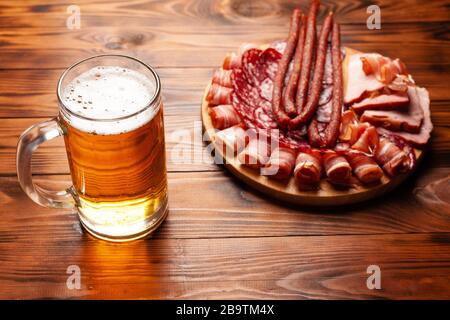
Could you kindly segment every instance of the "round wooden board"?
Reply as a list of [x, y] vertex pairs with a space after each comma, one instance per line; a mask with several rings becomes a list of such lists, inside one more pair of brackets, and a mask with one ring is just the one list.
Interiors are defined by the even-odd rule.
[[[234, 175], [244, 182], [267, 195], [278, 200], [296, 204], [314, 206], [325, 206], [329, 207], [356, 203], [377, 197], [393, 189], [402, 183], [412, 172], [400, 174], [393, 178], [384, 175], [379, 183], [368, 185], [356, 185], [350, 188], [344, 188], [340, 189], [333, 185], [326, 179], [322, 179], [316, 190], [304, 190], [300, 189], [293, 176], [288, 180], [284, 182], [277, 181], [264, 176], [260, 175], [259, 170], [253, 169], [240, 164], [236, 157], [225, 157], [220, 148], [215, 148], [215, 154], [220, 156], [223, 160], [225, 167]], [[204, 132], [208, 134], [210, 140], [215, 146], [215, 130], [208, 112], [209, 103], [205, 100], [211, 83], [209, 83], [205, 90], [202, 102], [201, 112]], [[415, 149], [418, 164], [423, 155], [423, 151]]]

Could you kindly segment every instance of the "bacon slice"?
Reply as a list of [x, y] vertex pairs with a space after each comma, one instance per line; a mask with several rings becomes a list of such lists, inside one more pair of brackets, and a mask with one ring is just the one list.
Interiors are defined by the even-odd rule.
[[384, 134], [396, 136], [401, 138], [410, 144], [416, 147], [420, 148], [424, 147], [427, 143], [430, 137], [431, 133], [433, 129], [433, 125], [431, 121], [430, 110], [430, 104], [429, 95], [427, 90], [423, 88], [415, 87], [416, 92], [419, 100], [419, 103], [423, 111], [423, 121], [419, 132], [415, 134], [407, 132], [397, 132], [388, 130], [384, 128], [379, 127], [377, 129], [380, 134]]
[[353, 150], [346, 152], [345, 156], [353, 170], [353, 172], [361, 182], [366, 183], [372, 183], [380, 180], [383, 175], [383, 171], [373, 159], [361, 152]]
[[280, 147], [273, 151], [270, 157], [267, 167], [261, 169], [261, 175], [267, 175], [271, 178], [279, 180], [284, 180], [289, 178], [295, 165], [296, 159], [296, 153], [293, 149]]
[[260, 136], [261, 137], [251, 137], [247, 145], [238, 155], [238, 159], [241, 164], [249, 167], [256, 168], [260, 168], [267, 165], [269, 160], [270, 152], [270, 147], [268, 143], [267, 139]]
[[225, 156], [234, 156], [242, 151], [246, 145], [248, 141], [247, 136], [245, 131], [241, 125], [236, 125], [220, 131], [216, 133], [215, 138], [215, 143]]
[[322, 158], [321, 154], [319, 150], [312, 150], [308, 152], [300, 152], [297, 157], [294, 171], [294, 175], [300, 184], [316, 184], [320, 181], [321, 177], [322, 169]]
[[351, 125], [355, 125], [358, 121], [357, 117], [353, 110], [352, 111], [351, 109], [344, 112], [341, 117], [341, 122], [339, 140], [342, 141], [349, 141], [351, 137], [352, 130]]
[[326, 18], [322, 26], [319, 39], [317, 51], [317, 56], [314, 69], [313, 79], [311, 85], [311, 89], [308, 96], [308, 99], [303, 109], [299, 111], [299, 115], [293, 119], [290, 120], [289, 127], [295, 129], [303, 124], [308, 122], [314, 115], [317, 109], [318, 104], [321, 90], [324, 72], [324, 68], [327, 48], [328, 38], [331, 30], [333, 18], [331, 11], [330, 13]]
[[364, 55], [360, 58], [363, 65], [363, 69], [366, 75], [374, 74], [380, 82], [387, 84], [391, 83], [395, 78], [399, 74], [407, 74], [407, 70], [405, 65], [398, 59], [393, 60], [376, 53], [370, 53]]
[[361, 121], [366, 121], [376, 126], [381, 126], [387, 129], [395, 131], [404, 131], [414, 133], [420, 132], [421, 125], [424, 118], [424, 110], [421, 105], [421, 102], [417, 88], [412, 86], [408, 88], [408, 94], [410, 102], [409, 109], [404, 111], [406, 112], [396, 111], [368, 110], [363, 113], [361, 117]]
[[304, 48], [302, 54], [302, 65], [300, 77], [297, 90], [296, 99], [296, 104], [297, 114], [300, 114], [302, 111], [307, 99], [310, 77], [312, 67], [313, 63], [313, 57], [316, 38], [316, 19], [320, 4], [319, 0], [313, 0], [310, 7], [307, 19], [306, 31]]
[[376, 128], [372, 126], [368, 126], [355, 142], [356, 143], [353, 143], [351, 148], [366, 153], [372, 153], [378, 144], [379, 140], [378, 132], [377, 132]]
[[232, 99], [231, 98], [231, 94], [233, 90], [232, 88], [228, 88], [214, 83], [210, 86], [206, 99], [210, 104], [215, 105], [227, 104], [227, 105], [231, 104]]
[[282, 56], [278, 63], [278, 67], [276, 75], [274, 81], [273, 85], [272, 104], [272, 109], [277, 119], [278, 124], [282, 127], [286, 127], [290, 119], [283, 108], [282, 103], [283, 86], [288, 68], [291, 60], [294, 54], [295, 48], [298, 41], [299, 33], [299, 26], [301, 18], [301, 10], [295, 9], [292, 14], [290, 27], [289, 34], [286, 47]]
[[407, 108], [409, 104], [409, 96], [405, 93], [399, 93], [395, 94], [382, 94], [374, 97], [370, 97], [363, 100], [352, 105], [351, 108], [356, 112], [361, 112], [365, 110], [382, 109], [389, 109], [387, 110], [396, 109], [402, 107], [402, 109]]
[[375, 157], [377, 162], [381, 165], [383, 169], [388, 175], [393, 176], [399, 172], [404, 172], [408, 170], [409, 166], [409, 159], [407, 154], [402, 150], [393, 142], [386, 138], [382, 137], [380, 140], [375, 152]]
[[225, 70], [221, 68], [215, 71], [213, 75], [212, 82], [220, 85], [226, 87], [232, 88], [232, 82], [231, 78], [232, 70]]
[[226, 70], [230, 70], [232, 69], [239, 68], [241, 65], [241, 56], [233, 52], [226, 54], [225, 58], [224, 59], [222, 68]]
[[306, 31], [306, 17], [302, 14], [301, 21], [301, 25], [299, 34], [298, 41], [295, 53], [293, 60], [293, 68], [291, 73], [287, 84], [283, 101], [285, 112], [290, 116], [296, 116], [297, 112], [295, 104], [295, 96], [298, 83], [300, 77], [300, 73], [302, 69], [302, 62], [303, 58], [304, 46]]
[[323, 153], [323, 159], [325, 171], [330, 181], [337, 184], [348, 184], [351, 176], [352, 169], [345, 157], [332, 150], [328, 149]]
[[217, 105], [219, 106], [211, 107], [208, 111], [215, 129], [222, 130], [238, 124], [242, 122], [241, 118], [235, 110], [232, 105]]

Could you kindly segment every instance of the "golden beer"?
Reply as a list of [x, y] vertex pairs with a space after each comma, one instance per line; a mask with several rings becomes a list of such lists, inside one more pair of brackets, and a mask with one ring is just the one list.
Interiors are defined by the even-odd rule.
[[65, 107], [58, 118], [63, 129], [66, 148], [73, 184], [72, 192], [74, 193], [81, 221], [88, 230], [101, 237], [115, 237], [117, 241], [122, 237], [137, 237], [158, 225], [167, 211], [167, 186], [164, 137], [163, 110], [160, 98], [155, 98], [156, 87], [149, 77], [142, 73], [122, 66], [96, 66], [79, 74], [67, 83], [63, 91], [63, 103]]

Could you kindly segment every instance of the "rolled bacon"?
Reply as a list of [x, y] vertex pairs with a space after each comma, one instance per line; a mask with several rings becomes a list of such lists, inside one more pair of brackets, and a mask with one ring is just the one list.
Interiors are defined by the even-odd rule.
[[256, 168], [260, 168], [268, 164], [270, 153], [270, 149], [266, 139], [263, 139], [254, 137], [249, 140], [247, 145], [238, 155], [238, 159], [241, 164], [249, 167]]
[[361, 152], [357, 151], [348, 151], [346, 154], [346, 158], [352, 168], [353, 172], [359, 180], [363, 183], [372, 183], [380, 180], [383, 175], [383, 171], [374, 160], [370, 157]]
[[208, 111], [215, 129], [222, 130], [238, 124], [242, 121], [240, 117], [232, 105], [219, 105], [214, 107], [210, 107]]
[[[298, 116], [290, 120], [289, 126], [294, 129], [309, 121], [315, 113], [318, 105], [324, 72], [324, 68], [329, 34], [332, 26], [332, 14], [331, 12], [326, 18], [323, 24], [320, 34], [317, 51], [316, 55], [317, 55], [316, 61], [314, 69], [313, 78], [311, 85], [311, 89], [309, 92], [308, 99], [304, 107], [300, 111]], [[298, 97], [297, 102], [299, 102]]]
[[383, 169], [388, 175], [393, 176], [397, 173], [406, 171], [409, 167], [409, 158], [407, 154], [402, 150], [394, 143], [388, 139], [382, 136], [375, 151], [375, 157], [377, 161], [383, 168]]
[[219, 105], [223, 104], [230, 105], [232, 100], [231, 98], [231, 94], [233, 90], [232, 88], [225, 87], [214, 83], [210, 86], [206, 99], [210, 104], [215, 105]]
[[289, 178], [295, 165], [296, 161], [296, 153], [294, 149], [281, 147], [274, 150], [271, 155], [267, 167], [261, 169], [261, 174], [266, 175], [273, 179], [282, 180]]
[[215, 138], [215, 143], [221, 150], [224, 155], [230, 156], [234, 156], [242, 151], [248, 141], [245, 131], [241, 125], [236, 125], [220, 131], [216, 133]]
[[232, 70], [226, 70], [222, 68], [220, 68], [215, 71], [213, 75], [212, 82], [220, 85], [226, 87], [232, 88], [232, 83], [231, 78]]
[[313, 63], [313, 57], [316, 38], [316, 19], [320, 4], [320, 1], [317, 0], [313, 0], [310, 7], [307, 19], [307, 21], [304, 47], [302, 54], [302, 66], [296, 96], [296, 108], [297, 114], [301, 113], [307, 99], [310, 78], [311, 70]]
[[339, 154], [333, 150], [326, 150], [323, 155], [323, 161], [326, 174], [330, 181], [337, 184], [347, 184], [350, 180], [352, 169], [345, 157]]
[[301, 18], [301, 23], [299, 35], [294, 57], [293, 60], [293, 68], [288, 81], [285, 92], [283, 102], [285, 111], [289, 116], [293, 116], [297, 115], [297, 112], [295, 102], [295, 97], [302, 67], [303, 54], [304, 50], [304, 46], [306, 31], [306, 18], [303, 14]]
[[223, 62], [223, 69], [228, 70], [239, 68], [241, 65], [241, 56], [233, 52], [231, 52], [226, 55]]
[[308, 152], [300, 152], [297, 157], [295, 166], [294, 171], [294, 175], [297, 180], [301, 184], [316, 184], [320, 181], [322, 172], [322, 157], [320, 151], [316, 150], [312, 150]]
[[272, 106], [273, 112], [277, 119], [278, 124], [282, 127], [286, 127], [289, 122], [290, 118], [283, 109], [282, 102], [283, 86], [288, 68], [291, 60], [294, 54], [299, 35], [299, 26], [301, 18], [301, 12], [299, 9], [295, 9], [292, 15], [291, 20], [290, 29], [286, 47], [282, 56], [278, 63], [278, 67], [276, 75], [274, 81], [273, 85]]

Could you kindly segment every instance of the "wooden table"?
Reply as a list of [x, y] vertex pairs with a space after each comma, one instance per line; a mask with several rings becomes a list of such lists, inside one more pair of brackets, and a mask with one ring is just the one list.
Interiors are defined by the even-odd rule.
[[[322, 210], [284, 205], [271, 200], [233, 178], [222, 167], [197, 160], [203, 149], [202, 142], [192, 137], [200, 117], [200, 101], [205, 86], [226, 52], [234, 50], [243, 42], [264, 43], [285, 37], [291, 10], [298, 5], [306, 11], [309, 1], [178, 0], [156, 1], [137, 0], [129, 1], [102, 0], [76, 1], [81, 10], [81, 29], [66, 29], [67, 6], [74, 1], [43, 0], [39, 1], [1, 1], [0, 8], [0, 298], [147, 298], [151, 299], [204, 298], [298, 299], [309, 298], [450, 298], [450, 80], [449, 9], [447, 1], [376, 1], [381, 8], [382, 30], [366, 29], [366, 1], [323, 1], [319, 22], [331, 8], [342, 24], [343, 44], [365, 51], [375, 51], [404, 60], [419, 85], [428, 87], [432, 98], [433, 138], [425, 160], [415, 174], [398, 189], [379, 199], [355, 206]], [[57, 79], [65, 68], [80, 59], [99, 53], [123, 53], [135, 56], [155, 67], [162, 78], [164, 99], [169, 178], [170, 213], [167, 220], [152, 238], [125, 244], [106, 243], [90, 237], [81, 228], [74, 212], [38, 207], [22, 192], [17, 181], [15, 165], [16, 142], [21, 132], [31, 125], [54, 116], [57, 112], [55, 89]], [[33, 160], [35, 179], [58, 188], [69, 186], [68, 168], [62, 139], [39, 148]], [[381, 290], [369, 290], [366, 285], [368, 265], [378, 265], [381, 269]], [[72, 264], [81, 268], [81, 290], [66, 287], [67, 269]], [[176, 147], [184, 146], [195, 161], [176, 163], [170, 160]]]

